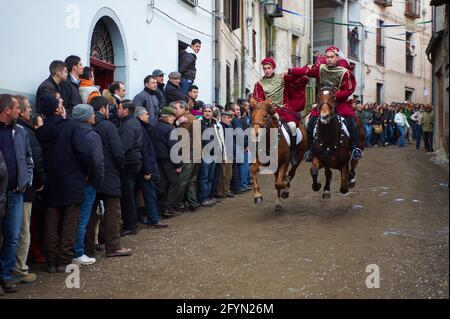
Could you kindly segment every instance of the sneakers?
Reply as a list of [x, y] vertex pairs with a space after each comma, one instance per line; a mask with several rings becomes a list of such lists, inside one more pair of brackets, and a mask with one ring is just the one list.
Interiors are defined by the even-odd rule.
[[304, 161], [307, 162], [312, 162], [312, 154], [311, 150], [307, 150], [304, 155]]
[[357, 160], [361, 159], [363, 157], [363, 153], [361, 149], [357, 148], [355, 148], [352, 152], [352, 159]]
[[233, 194], [234, 193], [228, 192], [226, 196], [229, 198], [233, 198], [236, 196]]
[[25, 275], [14, 273], [13, 277], [12, 282], [16, 284], [28, 284], [33, 283], [36, 279], [37, 278], [36, 274], [32, 273], [28, 273]]
[[96, 259], [95, 258], [91, 258], [85, 255], [81, 255], [83, 256], [73, 259], [73, 261], [72, 262], [76, 264], [85, 265], [91, 265], [95, 263], [96, 261]]

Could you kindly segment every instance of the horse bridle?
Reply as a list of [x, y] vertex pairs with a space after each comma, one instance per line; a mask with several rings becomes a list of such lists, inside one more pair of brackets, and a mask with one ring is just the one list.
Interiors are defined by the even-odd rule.
[[266, 130], [272, 125], [273, 121], [272, 117], [266, 109], [260, 108], [255, 108], [258, 109], [265, 110], [267, 113], [265, 117], [264, 116], [264, 121], [266, 122], [265, 126], [263, 123], [257, 122], [253, 122], [252, 127], [253, 128], [257, 125], [261, 128], [266, 129]]

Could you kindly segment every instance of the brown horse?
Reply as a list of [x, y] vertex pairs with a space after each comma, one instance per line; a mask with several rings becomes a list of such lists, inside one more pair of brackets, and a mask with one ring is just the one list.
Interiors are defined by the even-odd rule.
[[[252, 98], [251, 102], [252, 110], [251, 116], [252, 122], [252, 140], [257, 141], [256, 149], [260, 149], [260, 140], [265, 134], [266, 150], [270, 148], [269, 141], [270, 143], [269, 133], [270, 129], [276, 129], [278, 138], [277, 156], [278, 160], [278, 165], [275, 172], [275, 187], [277, 190], [277, 195], [275, 211], [280, 212], [283, 208], [281, 199], [289, 198], [290, 183], [294, 177], [303, 156], [307, 149], [307, 133], [304, 127], [300, 125], [300, 131], [303, 136], [303, 140], [296, 147], [296, 152], [298, 161], [297, 165], [291, 167], [287, 175], [290, 162], [290, 149], [289, 145], [281, 131], [281, 122], [275, 115], [276, 111], [275, 107], [268, 101], [258, 102]], [[271, 163], [261, 163], [257, 153], [255, 155], [255, 161], [251, 166], [251, 170], [253, 181], [254, 199], [256, 204], [261, 203], [263, 198], [258, 180], [257, 174], [262, 166], [269, 166]]]
[[[350, 141], [346, 134], [343, 130], [341, 121], [335, 111], [335, 89], [330, 87], [322, 87], [318, 94], [318, 101], [317, 103], [320, 114], [317, 125], [312, 147], [312, 166], [310, 171], [313, 181], [312, 187], [315, 192], [321, 190], [321, 185], [318, 181], [318, 173], [321, 168], [325, 167], [326, 182], [324, 189], [323, 198], [331, 198], [330, 187], [332, 177], [332, 173], [331, 169], [338, 169], [341, 173], [341, 183], [340, 192], [345, 195], [350, 188], [354, 187], [356, 182], [356, 173], [355, 171], [358, 161], [351, 159], [351, 146]], [[362, 150], [364, 146], [364, 132], [361, 124], [358, 122], [359, 138], [359, 146]]]

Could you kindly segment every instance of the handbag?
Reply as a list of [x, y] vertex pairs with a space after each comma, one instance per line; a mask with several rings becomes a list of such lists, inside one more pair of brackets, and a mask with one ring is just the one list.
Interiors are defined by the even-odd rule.
[[373, 127], [375, 134], [381, 134], [383, 130], [383, 128], [381, 124], [374, 124]]

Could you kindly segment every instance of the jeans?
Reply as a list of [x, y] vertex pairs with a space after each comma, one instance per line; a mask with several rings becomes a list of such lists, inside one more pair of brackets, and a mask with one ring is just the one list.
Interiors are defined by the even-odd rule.
[[240, 168], [240, 186], [243, 190], [244, 189], [248, 187], [249, 177], [249, 164], [248, 151], [244, 151], [244, 162], [240, 165], [239, 170]]
[[96, 198], [96, 192], [95, 188], [91, 185], [87, 185], [85, 188], [85, 197], [84, 201], [80, 204], [80, 215], [79, 220], [76, 237], [74, 245], [74, 258], [78, 258], [84, 255], [84, 243], [86, 234], [86, 230], [91, 216], [92, 210], [93, 205]]
[[150, 224], [157, 224], [160, 220], [160, 214], [158, 206], [157, 193], [156, 187], [154, 181], [150, 180], [146, 181], [142, 178], [137, 179], [137, 188], [141, 190], [145, 203], [145, 211], [147, 215]]
[[209, 163], [202, 161], [200, 168], [199, 179], [199, 201], [202, 202], [207, 200], [210, 199], [211, 187], [212, 183], [214, 179], [215, 166], [215, 162]]
[[397, 124], [397, 128], [399, 132], [398, 146], [401, 147], [403, 147], [405, 143], [405, 136], [404, 127]]
[[12, 280], [12, 272], [16, 267], [16, 254], [19, 243], [19, 239], [22, 222], [23, 210], [23, 193], [8, 191], [6, 195], [6, 215], [0, 219], [1, 232], [3, 233], [3, 242], [0, 251], [0, 279], [7, 281]]
[[365, 145], [368, 146], [372, 144], [372, 125], [370, 123], [366, 123], [364, 124], [365, 136]]
[[385, 142], [387, 142], [393, 144], [393, 129], [391, 124], [387, 124], [384, 129], [384, 134]]
[[180, 88], [182, 92], [183, 92], [186, 96], [193, 84], [193, 81], [191, 80], [186, 79], [182, 78], [180, 84]]
[[220, 163], [216, 163], [215, 166], [214, 173], [214, 177], [213, 182], [211, 188], [210, 198], [214, 198], [214, 197], [218, 196], [219, 192], [219, 188], [221, 179], [222, 171], [221, 166], [222, 164]]
[[241, 164], [234, 162], [232, 165], [232, 172], [231, 187], [231, 191], [234, 193], [239, 193], [240, 189], [240, 168]]
[[433, 132], [423, 132], [423, 136], [425, 145], [425, 149], [428, 151], [433, 151]]
[[19, 244], [17, 249], [16, 262], [16, 268], [15, 272], [21, 275], [28, 275], [29, 268], [26, 263], [30, 246], [31, 236], [30, 231], [30, 227], [32, 206], [32, 202], [23, 202], [23, 213], [21, 229], [19, 239]]
[[416, 149], [419, 150], [420, 148], [420, 144], [422, 136], [423, 131], [422, 130], [422, 125], [420, 125], [416, 123], [414, 126], [415, 135], [416, 141]]
[[410, 127], [405, 127], [404, 130], [405, 130], [405, 134], [407, 134], [409, 144], [410, 143], [412, 143], [412, 136], [413, 132], [412, 134], [413, 131], [412, 126], [408, 126]]
[[380, 140], [383, 146], [385, 143], [384, 132], [383, 132], [379, 134], [373, 134], [373, 145], [378, 145], [378, 143]]

